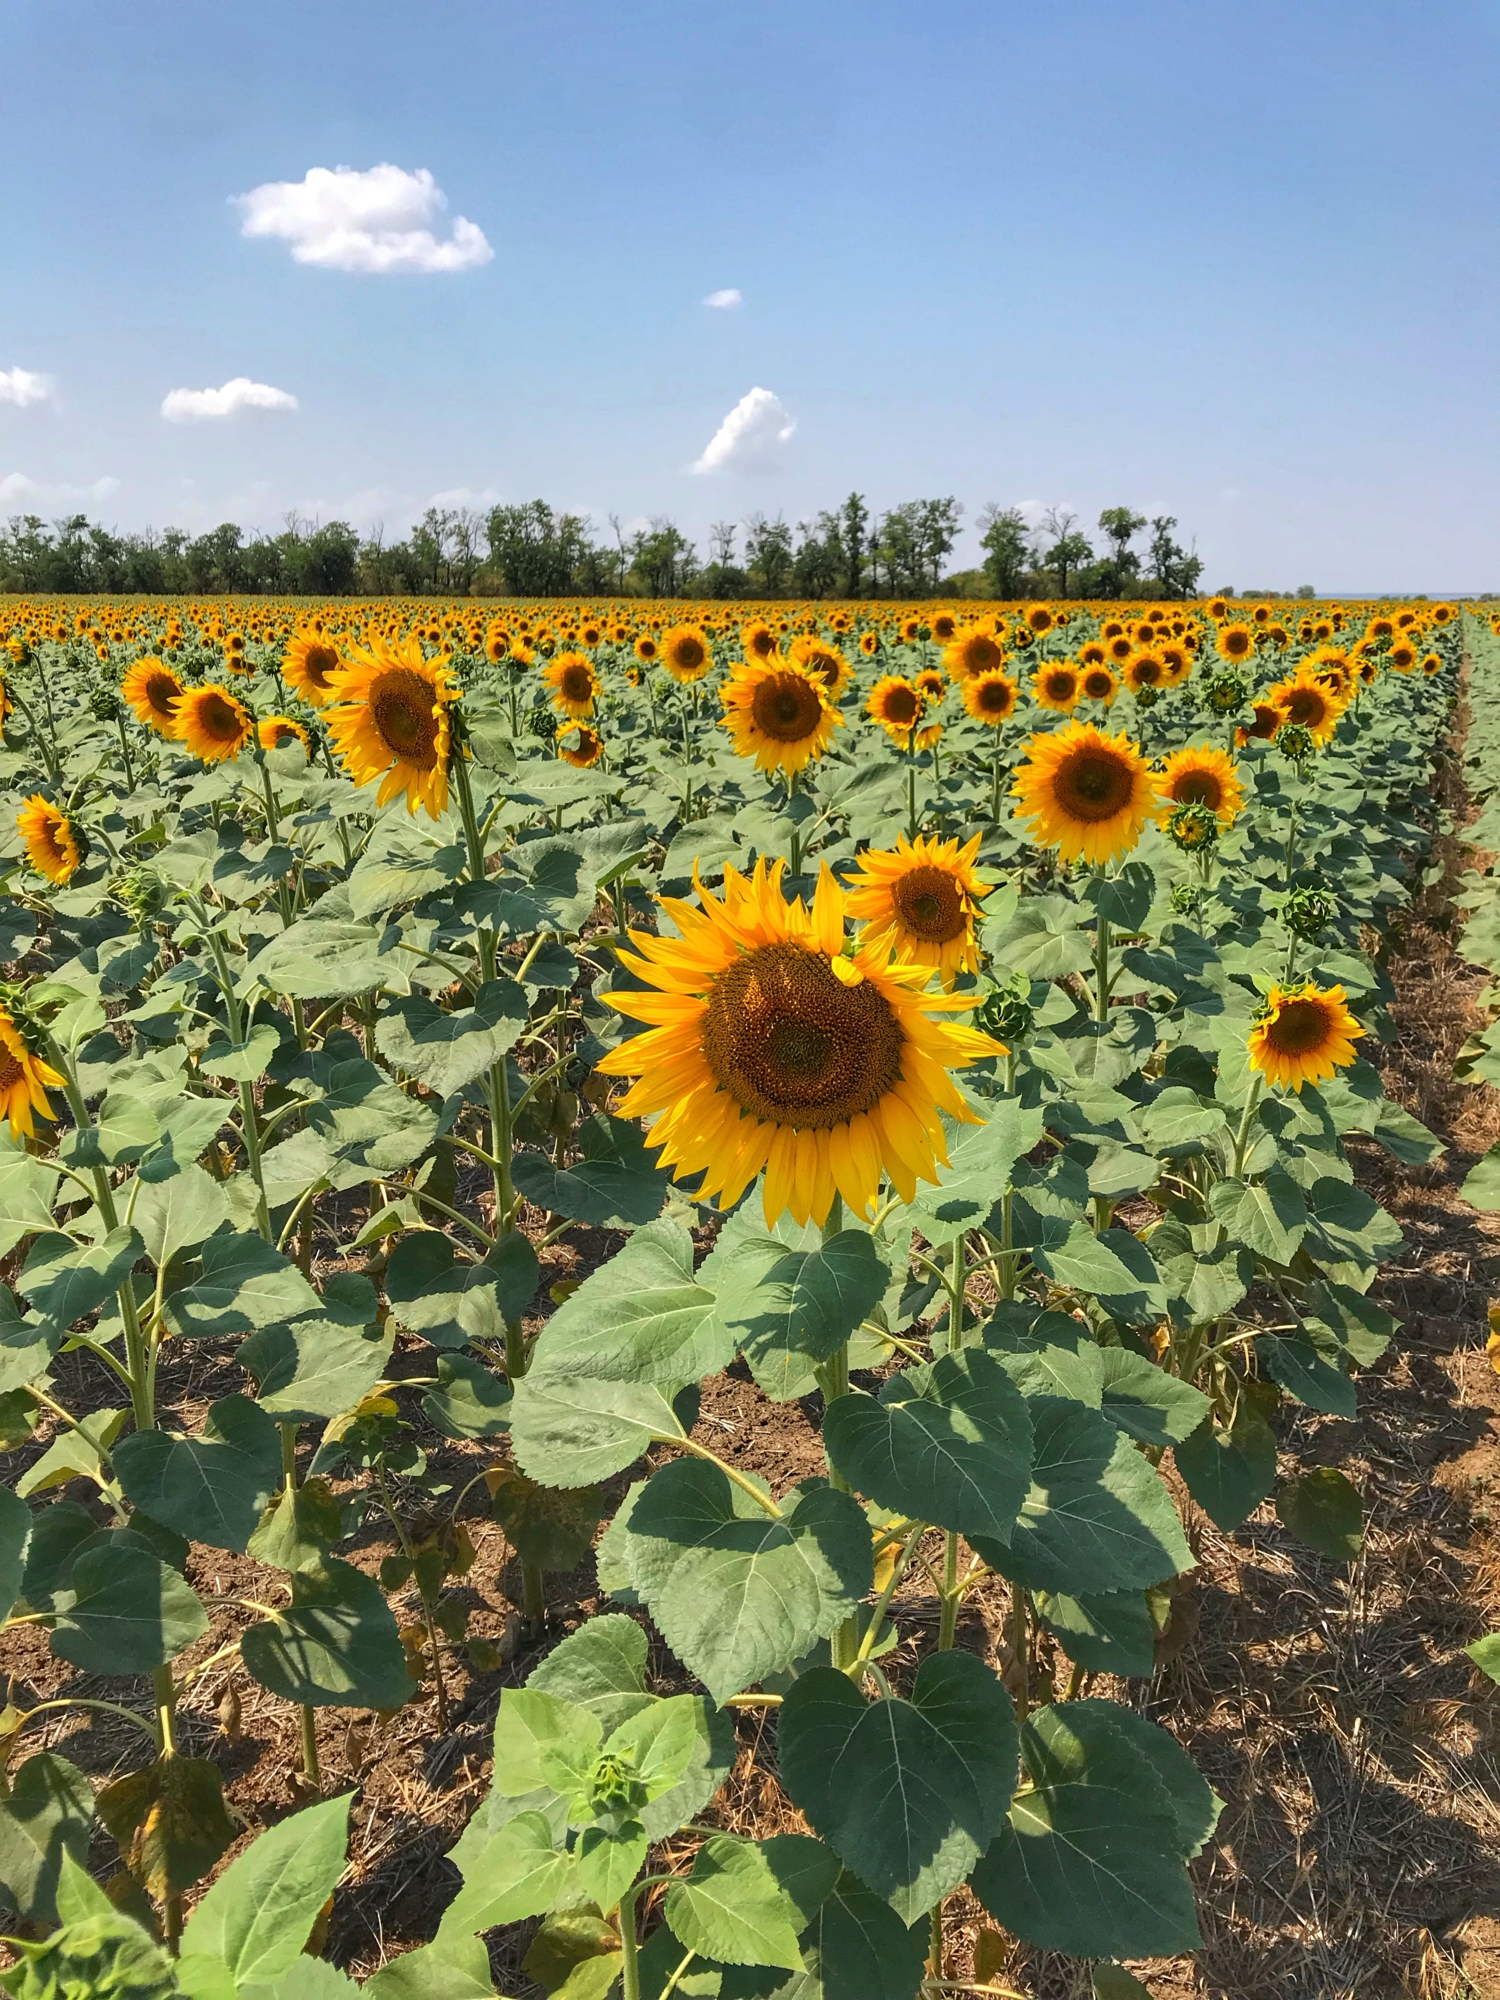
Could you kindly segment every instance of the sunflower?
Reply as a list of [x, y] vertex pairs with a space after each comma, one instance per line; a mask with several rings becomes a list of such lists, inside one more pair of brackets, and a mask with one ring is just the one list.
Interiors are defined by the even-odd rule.
[[719, 725], [729, 730], [736, 755], [753, 757], [758, 770], [798, 773], [814, 758], [821, 758], [831, 745], [834, 728], [843, 724], [843, 714], [830, 702], [819, 682], [779, 655], [767, 661], [750, 660], [738, 666], [720, 691], [725, 712]]
[[879, 635], [873, 631], [867, 631], [861, 635], [859, 642], [859, 649], [862, 655], [867, 658], [875, 656], [880, 650], [880, 642]]
[[382, 778], [376, 804], [380, 808], [404, 790], [410, 813], [421, 803], [434, 820], [447, 808], [451, 724], [447, 709], [458, 697], [457, 685], [444, 659], [426, 660], [419, 641], [409, 637], [400, 643], [373, 638], [368, 648], [353, 649], [339, 675], [328, 723], [333, 743], [352, 781], [359, 786]]
[[849, 891], [848, 915], [865, 923], [863, 942], [873, 948], [880, 945], [899, 958], [936, 970], [946, 991], [951, 991], [958, 973], [978, 969], [974, 929], [978, 903], [994, 886], [973, 872], [981, 837], [977, 833], [963, 847], [955, 837], [944, 842], [922, 835], [913, 843], [902, 833], [894, 851], [867, 849], [860, 855], [860, 871], [845, 878]]
[[624, 679], [631, 688], [638, 689], [643, 685], [645, 677], [644, 669], [638, 663], [633, 663], [624, 668]]
[[600, 691], [599, 680], [592, 663], [584, 653], [570, 651], [559, 654], [543, 671], [543, 679], [553, 688], [552, 703], [558, 712], [576, 720], [592, 716], [596, 699]]
[[1319, 683], [1315, 675], [1303, 668], [1267, 689], [1265, 700], [1278, 711], [1284, 723], [1292, 723], [1307, 728], [1315, 744], [1321, 747], [1327, 744], [1346, 704], [1346, 700]]
[[1333, 1077], [1337, 1069], [1357, 1060], [1353, 1042], [1364, 1033], [1348, 1008], [1343, 985], [1322, 989], [1309, 982], [1297, 987], [1272, 986], [1267, 1002], [1252, 1027], [1247, 1043], [1250, 1067], [1263, 1073], [1271, 1084], [1299, 1093], [1306, 1083], [1316, 1084]]
[[1241, 621], [1234, 621], [1220, 626], [1215, 642], [1216, 649], [1222, 658], [1233, 663], [1240, 663], [1251, 657], [1255, 648], [1255, 634], [1251, 626]]
[[1079, 699], [1080, 677], [1076, 667], [1067, 662], [1054, 662], [1038, 668], [1032, 680], [1032, 693], [1038, 705], [1053, 712], [1069, 714]]
[[1420, 667], [1425, 676], [1430, 677], [1441, 671], [1444, 663], [1440, 654], [1435, 651], [1427, 654], [1420, 660]]
[[801, 635], [793, 640], [786, 650], [788, 659], [821, 685], [831, 701], [837, 701], [852, 676], [852, 669], [840, 650], [814, 635]]
[[1137, 695], [1144, 689], [1158, 689], [1168, 684], [1166, 664], [1159, 651], [1149, 649], [1133, 649], [1124, 663], [1123, 678], [1132, 693]]
[[311, 741], [308, 730], [301, 724], [290, 718], [274, 715], [260, 721], [257, 727], [257, 736], [261, 749], [271, 752], [292, 741], [300, 743], [306, 757], [311, 755]]
[[1103, 643], [1099, 640], [1091, 640], [1084, 643], [1078, 650], [1078, 663], [1081, 668], [1107, 664], [1109, 657]]
[[662, 637], [660, 655], [662, 665], [671, 677], [680, 684], [689, 685], [702, 680], [713, 666], [712, 648], [706, 634], [698, 627], [684, 624], [672, 627]]
[[1387, 654], [1388, 663], [1395, 672], [1402, 674], [1408, 674], [1416, 668], [1419, 658], [1418, 648], [1408, 636], [1397, 637], [1391, 645]]
[[1106, 707], [1112, 705], [1118, 694], [1120, 686], [1119, 678], [1107, 663], [1102, 661], [1086, 665], [1080, 679], [1080, 698], [1102, 703]]
[[1272, 740], [1278, 732], [1285, 718], [1279, 709], [1267, 701], [1258, 701], [1253, 704], [1253, 721], [1250, 725], [1237, 727], [1235, 734], [1236, 747], [1243, 748], [1251, 740]]
[[1106, 658], [1116, 666], [1123, 667], [1131, 658], [1136, 650], [1134, 641], [1126, 631], [1116, 631], [1105, 640]]
[[643, 633], [635, 640], [634, 651], [637, 659], [644, 665], [650, 665], [656, 662], [660, 655], [660, 648], [655, 637], [648, 633]]
[[1234, 760], [1223, 751], [1212, 746], [1198, 745], [1179, 749], [1170, 756], [1156, 782], [1162, 800], [1172, 805], [1204, 805], [1217, 815], [1221, 826], [1227, 829], [1244, 807], [1244, 791]]
[[1019, 694], [1018, 683], [1002, 672], [997, 670], [968, 678], [962, 685], [965, 710], [971, 719], [997, 728], [1015, 712]]
[[753, 620], [743, 626], [741, 632], [741, 644], [747, 659], [767, 660], [779, 650], [777, 636], [767, 624], [759, 620]]
[[1192, 652], [1179, 641], [1169, 639], [1158, 643], [1156, 649], [1165, 669], [1162, 686], [1168, 688], [1179, 686], [1190, 677], [1194, 663]]
[[947, 612], [938, 612], [932, 617], [930, 628], [931, 636], [934, 642], [945, 646], [955, 638], [958, 629], [957, 620], [954, 614]]
[[178, 705], [175, 735], [195, 757], [206, 764], [235, 758], [255, 737], [255, 719], [243, 702], [221, 685], [210, 683], [186, 689]]
[[603, 1073], [637, 1078], [618, 1109], [626, 1116], [660, 1114], [647, 1137], [678, 1178], [703, 1174], [701, 1194], [730, 1209], [764, 1169], [763, 1210], [769, 1227], [789, 1210], [799, 1222], [825, 1222], [836, 1193], [859, 1218], [868, 1216], [885, 1174], [903, 1201], [914, 1199], [918, 1179], [935, 1181], [947, 1154], [940, 1112], [963, 1124], [977, 1121], [947, 1073], [1002, 1049], [978, 1031], [928, 1019], [929, 1011], [971, 1006], [972, 1000], [924, 994], [929, 970], [846, 940], [846, 894], [824, 864], [811, 909], [782, 893], [783, 863], [760, 860], [748, 879], [728, 865], [722, 902], [698, 883], [699, 907], [671, 898], [661, 904], [679, 935], [630, 934], [637, 953], [619, 953], [623, 966], [658, 991], [608, 995], [609, 1005], [649, 1026], [598, 1064]]
[[1045, 604], [1034, 604], [1025, 612], [1025, 623], [1034, 636], [1041, 637], [1051, 630], [1057, 621], [1050, 607]]
[[1209, 616], [1217, 622], [1227, 617], [1229, 608], [1226, 599], [1220, 595], [1209, 600], [1206, 608]]
[[509, 633], [502, 627], [493, 624], [486, 634], [483, 647], [484, 656], [491, 665], [498, 664], [509, 654], [511, 642]]
[[334, 680], [341, 663], [338, 646], [319, 629], [299, 630], [287, 643], [284, 665], [286, 679], [298, 694], [312, 706], [321, 706], [333, 697]]
[[1062, 860], [1103, 863], [1135, 847], [1147, 822], [1158, 810], [1154, 779], [1140, 750], [1123, 732], [1109, 737], [1092, 724], [1071, 721], [1054, 732], [1034, 735], [1026, 746], [1028, 760], [1019, 767], [1011, 793], [1021, 801], [1016, 816], [1036, 822], [1032, 838], [1036, 845], [1058, 847]]
[[45, 1088], [65, 1088], [65, 1079], [30, 1050], [18, 1024], [8, 1009], [0, 1005], [0, 1110], [8, 1119], [13, 1140], [35, 1137], [34, 1113], [50, 1121], [54, 1116]]
[[939, 707], [948, 695], [949, 683], [945, 676], [936, 668], [926, 668], [915, 675], [915, 684], [928, 706]]
[[1005, 653], [995, 635], [982, 627], [974, 626], [958, 634], [944, 650], [943, 663], [951, 678], [961, 683], [977, 675], [999, 671], [1005, 664]]
[[176, 671], [154, 656], [147, 656], [134, 664], [123, 677], [121, 695], [140, 721], [167, 738], [176, 735], [178, 710], [184, 691], [184, 683]]
[[886, 675], [875, 682], [866, 701], [865, 714], [883, 726], [900, 748], [907, 748], [914, 729], [920, 720], [925, 706], [924, 698], [914, 682], [902, 676]]
[[17, 814], [16, 823], [33, 867], [55, 885], [62, 886], [75, 874], [87, 852], [87, 843], [78, 827], [65, 813], [40, 794], [31, 795]]
[[556, 739], [558, 756], [576, 768], [589, 768], [600, 761], [604, 748], [603, 737], [586, 723], [575, 723], [560, 733]]

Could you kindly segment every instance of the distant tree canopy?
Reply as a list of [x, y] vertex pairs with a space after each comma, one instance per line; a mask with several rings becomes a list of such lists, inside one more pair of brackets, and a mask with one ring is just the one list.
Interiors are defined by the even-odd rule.
[[[247, 533], [231, 521], [195, 537], [177, 528], [120, 535], [77, 514], [48, 523], [35, 514], [14, 515], [0, 534], [0, 591], [29, 593], [174, 594], [620, 596], [740, 598], [1105, 597], [1189, 596], [1197, 590], [1203, 562], [1175, 539], [1175, 517], [1148, 518], [1125, 506], [1106, 508], [1098, 520], [1099, 553], [1068, 510], [1050, 509], [1032, 523], [1020, 508], [986, 505], [978, 516], [983, 567], [955, 576], [947, 568], [965, 509], [954, 497], [906, 501], [876, 515], [861, 494], [851, 492], [841, 505], [794, 524], [756, 512], [742, 523], [718, 521], [709, 529], [707, 561], [670, 518], [659, 516], [628, 533], [613, 515], [603, 536], [586, 516], [556, 511], [543, 499], [479, 510], [431, 507], [403, 539], [388, 541], [379, 528], [363, 537], [347, 522], [308, 523], [292, 513], [279, 534]], [[1150, 530], [1145, 551], [1135, 545]]]

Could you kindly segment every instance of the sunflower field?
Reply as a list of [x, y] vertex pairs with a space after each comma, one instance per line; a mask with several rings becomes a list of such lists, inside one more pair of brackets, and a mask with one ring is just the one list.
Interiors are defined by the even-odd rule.
[[[1403, 1235], [1355, 1175], [1355, 1152], [1424, 1166], [1440, 1142], [1385, 1092], [1371, 1054], [1390, 1036], [1388, 938], [1431, 859], [1432, 787], [1467, 652], [1500, 661], [1489, 619], [1443, 604], [777, 604], [55, 600], [4, 605], [0, 982], [0, 1595], [10, 1702], [0, 1715], [0, 1892], [15, 1999], [327, 2000], [356, 1988], [333, 1894], [397, 1741], [463, 1782], [464, 1819], [422, 1863], [426, 1916], [358, 1966], [371, 1999], [913, 2000], [951, 1994], [1144, 1993], [1150, 1960], [1191, 1954], [1221, 1798], [1141, 1692], [1181, 1630], [1202, 1522], [1230, 1536], [1263, 1507], [1319, 1562], [1359, 1562], [1362, 1491], [1329, 1455], [1300, 1456], [1301, 1413], [1347, 1418], [1398, 1323], [1370, 1292]], [[249, 1744], [286, 1746], [275, 1811], [246, 1812]], [[1493, 877], [1470, 890], [1472, 953], [1500, 968]], [[1469, 1192], [1500, 1209], [1500, 1148]], [[1500, 1083], [1500, 1029], [1465, 1058]]]

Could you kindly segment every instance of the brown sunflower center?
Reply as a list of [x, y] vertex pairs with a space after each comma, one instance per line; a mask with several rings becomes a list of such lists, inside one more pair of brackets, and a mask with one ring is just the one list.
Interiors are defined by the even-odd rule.
[[832, 653], [822, 652], [811, 652], [805, 660], [805, 671], [825, 686], [832, 686], [838, 679], [840, 663]]
[[200, 700], [196, 707], [195, 721], [203, 733], [216, 743], [228, 743], [236, 739], [241, 732], [242, 722], [237, 707], [228, 698], [217, 693], [209, 693]]
[[1074, 678], [1070, 672], [1058, 670], [1049, 674], [1046, 679], [1046, 691], [1051, 698], [1057, 700], [1066, 700], [1074, 693]]
[[759, 945], [724, 970], [714, 981], [704, 1019], [702, 1050], [715, 1079], [755, 1118], [798, 1128], [827, 1129], [871, 1108], [899, 1081], [903, 1037], [898, 1019], [884, 995], [869, 980], [850, 988], [837, 979], [826, 957], [797, 943]]
[[1250, 635], [1245, 631], [1232, 629], [1224, 634], [1223, 647], [1227, 656], [1234, 658], [1242, 657], [1249, 651]]
[[335, 648], [325, 643], [312, 643], [306, 647], [303, 658], [303, 669], [308, 679], [319, 688], [328, 688], [331, 674], [338, 668], [339, 657]]
[[820, 721], [821, 707], [816, 690], [803, 675], [789, 672], [768, 677], [756, 687], [751, 704], [751, 714], [758, 728], [769, 737], [782, 742], [801, 742], [814, 733]]
[[1202, 804], [1217, 812], [1223, 800], [1223, 786], [1219, 776], [1205, 769], [1185, 771], [1173, 780], [1170, 795], [1176, 804]]
[[674, 644], [672, 654], [675, 664], [684, 671], [693, 671], [702, 666], [706, 658], [705, 648], [697, 638], [690, 636], [678, 639]]
[[397, 667], [384, 670], [373, 679], [368, 696], [369, 713], [374, 726], [387, 750], [395, 757], [427, 771], [437, 763], [438, 725], [434, 710], [434, 693], [430, 684], [411, 668]]
[[900, 727], [909, 727], [916, 721], [921, 711], [921, 699], [916, 689], [908, 686], [899, 686], [888, 691], [883, 699], [883, 719]]
[[23, 1081], [24, 1073], [22, 1066], [10, 1049], [0, 1045], [0, 1098], [4, 1097], [17, 1083]]
[[976, 674], [998, 667], [1003, 657], [999, 645], [987, 635], [979, 634], [971, 637], [965, 644], [963, 651], [963, 668], [966, 674]]
[[1012, 688], [1001, 679], [996, 678], [982, 682], [977, 695], [977, 704], [984, 712], [1002, 716], [1010, 713], [1013, 697]]
[[967, 916], [957, 884], [952, 876], [939, 867], [927, 865], [914, 868], [896, 880], [892, 890], [892, 901], [904, 928], [928, 942], [946, 943], [962, 934], [967, 924]]
[[593, 687], [591, 672], [585, 664], [571, 661], [563, 669], [559, 679], [560, 691], [571, 701], [586, 701], [592, 698]]
[[1250, 737], [1265, 739], [1273, 738], [1283, 718], [1279, 711], [1268, 705], [1256, 703], [1254, 707], [1254, 720], [1247, 733]]
[[177, 704], [182, 694], [181, 685], [171, 674], [159, 673], [150, 676], [146, 683], [145, 693], [148, 704], [155, 713], [170, 718], [174, 716]]
[[1106, 670], [1094, 669], [1086, 676], [1083, 683], [1084, 690], [1090, 699], [1102, 699], [1109, 694], [1113, 686], [1113, 678]]
[[1106, 821], [1129, 806], [1134, 792], [1134, 772], [1127, 761], [1105, 748], [1088, 747], [1068, 753], [1058, 764], [1054, 779], [1054, 792], [1058, 805], [1072, 817], [1090, 822]]
[[1302, 688], [1291, 691], [1283, 703], [1283, 713], [1289, 722], [1306, 727], [1316, 727], [1322, 722], [1327, 712], [1327, 701], [1323, 694], [1315, 688]]
[[1327, 1010], [1321, 1002], [1312, 998], [1300, 998], [1284, 1002], [1267, 1028], [1266, 1041], [1277, 1053], [1287, 1056], [1303, 1056], [1321, 1047], [1331, 1034], [1333, 1025]]
[[1156, 655], [1147, 653], [1141, 655], [1133, 662], [1132, 675], [1137, 685], [1150, 687], [1158, 684], [1163, 677], [1164, 669], [1163, 663]]

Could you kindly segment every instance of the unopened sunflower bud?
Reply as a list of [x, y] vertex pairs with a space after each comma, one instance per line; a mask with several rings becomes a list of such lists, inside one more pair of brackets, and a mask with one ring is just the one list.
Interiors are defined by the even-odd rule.
[[1013, 1047], [1027, 1038], [1034, 1031], [1035, 1011], [1030, 1002], [1030, 980], [1019, 975], [1006, 985], [998, 987], [986, 996], [975, 1011], [974, 1022], [982, 1031]]
[[1277, 746], [1284, 755], [1294, 762], [1301, 763], [1311, 756], [1316, 746], [1311, 732], [1304, 724], [1288, 723], [1283, 725], [1276, 737]]
[[1336, 916], [1338, 906], [1335, 897], [1325, 889], [1317, 887], [1301, 887], [1292, 890], [1284, 900], [1281, 911], [1282, 920], [1293, 935], [1305, 941], [1313, 940]]
[[1171, 888], [1169, 900], [1173, 914], [1190, 916], [1195, 913], [1200, 891], [1196, 886], [1180, 883]]
[[1242, 676], [1231, 672], [1222, 671], [1211, 675], [1201, 684], [1201, 696], [1205, 706], [1221, 716], [1237, 712], [1245, 706], [1250, 694], [1249, 682]]
[[1212, 848], [1218, 840], [1220, 828], [1217, 813], [1202, 803], [1190, 802], [1176, 806], [1167, 822], [1166, 831], [1173, 844], [1185, 852], [1201, 852]]
[[123, 707], [117, 695], [109, 688], [97, 687], [90, 691], [87, 703], [94, 718], [101, 721], [115, 721], [123, 714]]
[[1156, 686], [1145, 684], [1134, 689], [1134, 697], [1139, 707], [1149, 708], [1154, 706], [1160, 697], [1161, 690]]

